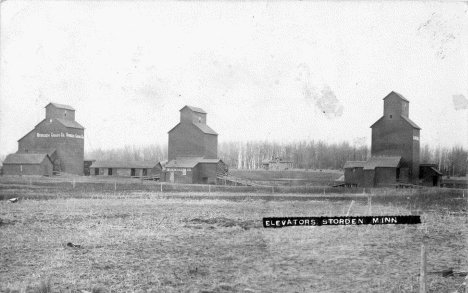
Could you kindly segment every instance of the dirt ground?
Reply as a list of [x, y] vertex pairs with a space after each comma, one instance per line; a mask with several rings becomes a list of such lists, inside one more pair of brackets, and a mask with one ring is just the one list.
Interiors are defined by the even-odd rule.
[[[428, 235], [428, 271], [437, 271], [449, 268], [468, 271], [467, 229], [468, 219], [466, 215], [438, 212], [422, 213], [422, 225], [343, 226], [293, 227], [278, 229], [263, 229], [261, 217], [346, 215], [351, 201], [330, 202], [325, 200], [291, 201], [258, 200], [230, 201], [222, 199], [182, 199], [142, 193], [120, 198], [90, 196], [83, 198], [59, 198], [51, 200], [21, 200], [15, 204], [0, 200], [0, 292], [16, 291], [28, 292], [43, 280], [50, 278], [54, 292], [79, 292], [100, 284], [110, 292], [408, 292], [418, 292], [418, 277], [420, 261], [420, 248], [423, 235]], [[462, 292], [463, 277], [428, 274], [428, 292]], [[350, 215], [395, 215], [412, 213], [403, 207], [373, 204], [370, 213], [367, 204], [355, 202], [350, 211]]]

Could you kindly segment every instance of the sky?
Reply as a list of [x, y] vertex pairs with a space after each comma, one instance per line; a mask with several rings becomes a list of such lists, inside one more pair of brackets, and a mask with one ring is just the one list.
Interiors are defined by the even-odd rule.
[[200, 107], [208, 113], [207, 124], [219, 133], [219, 142], [263, 140], [282, 142], [310, 140], [360, 142], [371, 146], [371, 125], [381, 117], [383, 112], [383, 98], [394, 90], [410, 101], [410, 117], [421, 129], [421, 144], [448, 147], [456, 145], [468, 146], [468, 2], [356, 2], [238, 1], [226, 2], [204, 1], [7, 1], [0, 3], [0, 156], [17, 151], [17, 141], [45, 118], [45, 106], [50, 102], [72, 105], [76, 110], [76, 121], [85, 127], [85, 150], [118, 148], [128, 145], [168, 144], [167, 132], [179, 122], [179, 110], [186, 105]]

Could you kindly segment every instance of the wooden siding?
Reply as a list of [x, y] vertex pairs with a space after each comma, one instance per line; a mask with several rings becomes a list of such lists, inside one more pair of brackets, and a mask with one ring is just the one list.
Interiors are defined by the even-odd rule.
[[352, 168], [345, 168], [344, 172], [345, 184], [349, 184], [353, 185], [362, 186], [364, 185], [364, 172], [363, 167], [356, 167]]
[[75, 112], [74, 110], [58, 108], [51, 104], [50, 104], [46, 106], [46, 119], [57, 118], [69, 120], [75, 121]]
[[26, 175], [49, 176], [53, 176], [53, 165], [49, 158], [45, 157], [43, 161], [39, 164], [28, 164], [24, 165], [18, 164], [3, 164], [3, 175]]
[[177, 157], [205, 157], [205, 140], [204, 142], [205, 134], [201, 130], [191, 123], [180, 123], [169, 132], [168, 155], [168, 161], [174, 160]]
[[37, 137], [37, 133], [44, 134], [48, 134], [52, 133], [57, 134], [62, 134], [66, 135], [66, 133], [84, 135], [84, 129], [67, 128], [59, 122], [55, 120], [52, 121], [45, 119], [36, 126], [34, 130], [29, 133], [18, 141], [18, 153], [27, 153], [34, 149], [48, 149], [52, 148], [56, 149], [56, 158], [53, 159], [56, 161], [61, 172], [71, 173], [72, 174], [83, 175], [84, 171], [84, 138], [60, 137]]

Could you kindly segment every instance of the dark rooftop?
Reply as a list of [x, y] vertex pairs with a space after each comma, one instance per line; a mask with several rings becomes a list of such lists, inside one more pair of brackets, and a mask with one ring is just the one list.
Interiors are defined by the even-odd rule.
[[393, 91], [389, 93], [384, 99], [388, 98], [390, 95], [394, 94], [403, 100], [407, 102], [408, 102], [410, 101], [405, 98], [400, 94], [394, 91]]
[[54, 103], [50, 102], [52, 103], [50, 103], [46, 106], [45, 107], [47, 107], [47, 106], [52, 105], [56, 107], [57, 108], [69, 110], [75, 111], [76, 110], [72, 107], [71, 106], [62, 104]]
[[210, 134], [218, 135], [215, 131], [208, 126], [208, 125], [200, 123], [193, 123], [193, 124], [205, 133]]
[[389, 157], [391, 156], [387, 157], [372, 157], [368, 159], [365, 163], [364, 168], [364, 170], [372, 170], [378, 167], [384, 167], [397, 168], [400, 162], [401, 158], [401, 156], [395, 156]]
[[187, 106], [184, 106], [181, 110], [187, 107], [188, 108], [193, 111], [196, 112], [200, 113], [207, 114], [203, 109], [191, 106], [185, 105]]
[[7, 156], [3, 162], [3, 164], [41, 164], [45, 157], [49, 158], [47, 154], [45, 153], [41, 153], [43, 154], [11, 154], [7, 155]]
[[158, 163], [159, 162], [137, 161], [107, 161], [100, 160], [93, 162], [93, 164], [89, 167], [92, 168], [119, 168], [123, 169], [134, 168], [154, 168]]
[[166, 166], [166, 168], [192, 168], [196, 166], [197, 164], [202, 163], [218, 163], [222, 160], [218, 159], [205, 159], [202, 157], [175, 157], [177, 158], [169, 162]]
[[55, 119], [65, 126], [70, 128], [83, 129], [85, 128], [79, 124], [75, 121], [63, 119], [57, 118]]
[[401, 116], [402, 118], [415, 128], [418, 129], [422, 129], [412, 121], [407, 117], [406, 117], [402, 115]]
[[343, 168], [363, 168], [366, 162], [364, 161], [346, 161], [346, 162]]

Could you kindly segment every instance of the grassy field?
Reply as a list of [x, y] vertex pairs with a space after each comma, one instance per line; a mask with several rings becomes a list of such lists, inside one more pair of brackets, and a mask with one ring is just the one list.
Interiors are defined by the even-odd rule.
[[[269, 185], [287, 185], [291, 184], [296, 185], [304, 185], [306, 184], [311, 185], [326, 186], [331, 184], [337, 179], [344, 174], [342, 171], [334, 170], [311, 170], [307, 171], [291, 170], [276, 171], [262, 170], [229, 169], [230, 175], [247, 179], [260, 183], [265, 183]], [[293, 179], [294, 180], [286, 181], [289, 179]]]
[[[23, 191], [25, 185], [30, 187], [16, 204], [0, 200], [0, 292], [31, 292], [41, 281], [49, 279], [54, 292], [81, 292], [97, 285], [104, 287], [107, 292], [397, 292], [418, 292], [418, 280], [421, 238], [428, 235], [428, 271], [438, 271], [449, 268], [464, 271], [468, 270], [467, 238], [468, 234], [467, 202], [462, 192], [399, 191], [385, 196], [375, 189], [369, 206], [367, 195], [319, 194], [285, 194], [210, 192], [161, 192], [144, 190], [87, 191], [65, 188], [57, 181], [55, 186], [51, 182], [38, 179], [30, 184], [0, 180], [0, 193], [9, 189], [8, 198]], [[293, 216], [341, 216], [347, 213], [352, 199], [356, 201], [350, 209], [350, 215], [395, 215], [422, 214], [423, 225], [414, 225], [292, 227], [279, 229], [263, 229], [261, 222], [262, 217]], [[465, 292], [459, 289], [464, 277], [443, 277], [439, 274], [428, 274], [428, 292]], [[40, 199], [34, 189], [43, 190], [45, 185], [49, 189], [47, 200]]]

